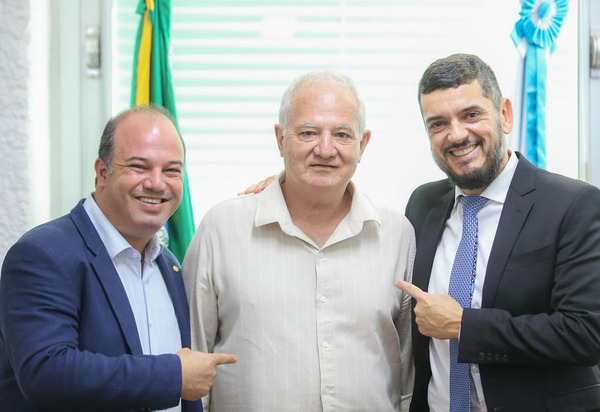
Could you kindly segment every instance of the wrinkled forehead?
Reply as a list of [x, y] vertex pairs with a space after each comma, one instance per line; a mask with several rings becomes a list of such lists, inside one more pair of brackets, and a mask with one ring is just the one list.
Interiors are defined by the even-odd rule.
[[351, 90], [341, 85], [322, 82], [302, 85], [297, 91], [291, 101], [290, 112], [292, 118], [305, 114], [336, 116], [344, 117], [352, 119], [352, 122], [358, 121], [359, 115], [359, 104], [358, 100]]

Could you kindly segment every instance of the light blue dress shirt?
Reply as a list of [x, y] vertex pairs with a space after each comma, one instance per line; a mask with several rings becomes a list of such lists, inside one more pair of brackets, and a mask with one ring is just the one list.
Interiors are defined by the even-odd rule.
[[[486, 270], [500, 218], [512, 179], [517, 167], [518, 159], [513, 152], [504, 168], [496, 178], [480, 195], [490, 199], [477, 215], [479, 223], [478, 232], [476, 274], [471, 308], [481, 308]], [[446, 223], [445, 229], [435, 254], [428, 290], [429, 293], [447, 293], [453, 261], [462, 235], [462, 206], [457, 197], [465, 193], [455, 187], [455, 204], [450, 216]], [[441, 340], [432, 338], [430, 344], [430, 359], [432, 374], [429, 386], [428, 399], [429, 406], [432, 411], [449, 410], [449, 340]], [[478, 364], [470, 364], [471, 382], [471, 412], [487, 412]]]
[[[141, 254], [131, 246], [110, 222], [99, 208], [90, 193], [83, 205], [107, 250], [121, 280], [134, 315], [140, 341], [144, 354], [153, 355], [168, 353], [175, 353], [182, 348], [180, 332], [173, 304], [158, 266], [155, 261], [163, 247], [160, 242], [157, 235], [153, 236], [146, 247], [144, 261], [141, 263]], [[167, 411], [181, 411], [180, 405]]]

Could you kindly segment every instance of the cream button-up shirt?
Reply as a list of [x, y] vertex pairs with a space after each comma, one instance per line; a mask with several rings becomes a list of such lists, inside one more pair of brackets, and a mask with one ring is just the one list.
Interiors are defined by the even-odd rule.
[[192, 347], [203, 351], [232, 353], [238, 356], [237, 364], [220, 366], [210, 394], [210, 412], [245, 410], [249, 412], [278, 411], [391, 411], [408, 410], [412, 392], [414, 375], [410, 331], [411, 298], [395, 288], [394, 281], [400, 278], [411, 282], [415, 245], [414, 231], [407, 219], [399, 211], [376, 206], [350, 184], [352, 199], [351, 210], [321, 249], [292, 222], [277, 179], [260, 194], [240, 197], [221, 203], [208, 212], [201, 223], [189, 248], [183, 266], [183, 274], [191, 310]]

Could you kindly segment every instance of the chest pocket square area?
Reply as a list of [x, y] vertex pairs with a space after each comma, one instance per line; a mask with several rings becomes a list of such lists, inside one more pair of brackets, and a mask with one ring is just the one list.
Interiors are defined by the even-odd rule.
[[524, 268], [533, 265], [545, 265], [549, 264], [554, 266], [554, 259], [556, 255], [554, 245], [549, 245], [531, 250], [519, 250], [516, 247], [507, 262], [506, 271], [510, 271]]

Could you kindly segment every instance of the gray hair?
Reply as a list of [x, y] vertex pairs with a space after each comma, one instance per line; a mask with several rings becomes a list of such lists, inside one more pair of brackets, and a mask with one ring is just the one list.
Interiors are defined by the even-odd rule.
[[313, 83], [317, 83], [324, 80], [346, 87], [349, 92], [356, 98], [359, 110], [358, 116], [358, 124], [359, 128], [358, 133], [362, 139], [366, 126], [366, 113], [365, 106], [351, 78], [343, 74], [332, 71], [319, 71], [315, 72], [309, 72], [294, 79], [282, 96], [279, 113], [279, 125], [284, 129], [288, 126], [292, 102], [298, 90], [303, 86]]
[[433, 62], [425, 71], [419, 82], [418, 91], [418, 100], [422, 112], [421, 101], [421, 96], [432, 92], [438, 89], [456, 88], [461, 85], [470, 83], [475, 80], [479, 82], [482, 88], [484, 96], [492, 101], [495, 108], [500, 110], [502, 102], [502, 94], [494, 73], [490, 67], [482, 60], [477, 56], [469, 54], [454, 54], [447, 57], [439, 59]]
[[[112, 174], [112, 161], [114, 145], [113, 144], [115, 131], [119, 124], [129, 116], [135, 113], [156, 113], [164, 116], [174, 125], [176, 130], [178, 130], [177, 123], [175, 119], [166, 108], [159, 105], [139, 105], [122, 111], [110, 119], [107, 123], [101, 136], [98, 152], [98, 156], [105, 164], [109, 174]], [[183, 145], [185, 159], [185, 144], [178, 131], [178, 135]]]

